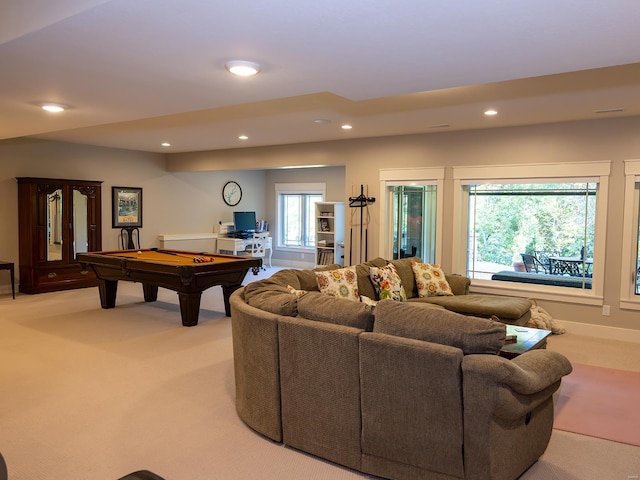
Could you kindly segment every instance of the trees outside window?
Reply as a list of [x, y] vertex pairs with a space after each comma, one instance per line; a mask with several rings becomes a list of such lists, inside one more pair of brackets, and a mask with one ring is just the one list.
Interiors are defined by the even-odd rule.
[[[514, 264], [522, 261], [522, 253], [532, 255], [540, 260], [547, 273], [552, 273], [548, 267], [548, 257], [579, 258], [591, 258], [593, 254], [597, 192], [597, 182], [571, 182], [567, 183], [521, 183], [475, 184], [467, 185], [469, 205], [468, 252], [468, 274], [473, 278], [490, 278], [492, 273], [511, 269]], [[591, 268], [581, 270], [585, 277], [592, 277]]]

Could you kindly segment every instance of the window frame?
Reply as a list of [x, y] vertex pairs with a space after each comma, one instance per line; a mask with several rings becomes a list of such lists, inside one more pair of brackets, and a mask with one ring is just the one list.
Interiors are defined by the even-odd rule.
[[537, 163], [533, 164], [480, 166], [453, 166], [454, 206], [453, 239], [459, 239], [453, 250], [452, 257], [452, 270], [465, 274], [467, 265], [468, 213], [468, 195], [464, 187], [472, 183], [557, 183], [580, 180], [598, 183], [595, 218], [592, 290], [563, 287], [478, 279], [473, 279], [472, 288], [475, 292], [505, 294], [526, 297], [533, 295], [540, 299], [595, 305], [603, 305], [603, 299], [606, 241], [607, 210], [610, 169], [610, 161], [552, 164]]
[[393, 228], [393, 192], [388, 188], [402, 185], [411, 186], [436, 185], [436, 228], [435, 238], [436, 244], [435, 253], [436, 263], [442, 263], [443, 215], [445, 167], [422, 167], [418, 168], [379, 169], [379, 191], [381, 219], [379, 233], [379, 256], [386, 258], [392, 258], [393, 252], [392, 232]]
[[[283, 240], [282, 229], [284, 228], [283, 215], [281, 207], [281, 194], [287, 194], [310, 195], [322, 195], [322, 201], [326, 201], [326, 183], [322, 182], [316, 183], [275, 183], [275, 207], [278, 227], [275, 232], [275, 245], [278, 250], [293, 253], [311, 253], [315, 252], [315, 245], [310, 247], [300, 246], [290, 246], [283, 244]], [[315, 216], [312, 216], [308, 221], [315, 222]]]
[[636, 271], [635, 262], [637, 257], [640, 210], [640, 188], [636, 188], [636, 184], [640, 182], [640, 159], [624, 160], [625, 183], [624, 194], [623, 221], [623, 230], [621, 260], [620, 308], [630, 310], [640, 310], [640, 295], [635, 295], [635, 279]]

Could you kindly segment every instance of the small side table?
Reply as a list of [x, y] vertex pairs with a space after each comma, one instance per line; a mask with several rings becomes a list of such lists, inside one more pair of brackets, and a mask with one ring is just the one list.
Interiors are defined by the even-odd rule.
[[12, 291], [12, 298], [15, 299], [15, 290], [14, 269], [14, 263], [10, 262], [8, 262], [0, 261], [0, 270], [7, 270], [10, 272], [10, 276]]

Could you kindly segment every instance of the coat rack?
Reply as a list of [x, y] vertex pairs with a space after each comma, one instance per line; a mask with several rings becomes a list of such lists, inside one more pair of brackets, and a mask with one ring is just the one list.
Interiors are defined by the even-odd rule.
[[[368, 229], [370, 221], [369, 205], [375, 203], [375, 198], [365, 195], [364, 191], [364, 187], [361, 183], [360, 190], [361, 190], [360, 195], [353, 197], [349, 197], [349, 206], [351, 209], [350, 222], [349, 265], [353, 264], [352, 260], [353, 248], [353, 229], [354, 225], [353, 220], [356, 213], [359, 209], [360, 215], [360, 239], [358, 254], [359, 252], [359, 263], [361, 263], [368, 260]], [[364, 242], [364, 261], [362, 257], [363, 244]], [[367, 195], [368, 193], [368, 185], [367, 187]], [[366, 219], [365, 216], [365, 209], [366, 211]]]

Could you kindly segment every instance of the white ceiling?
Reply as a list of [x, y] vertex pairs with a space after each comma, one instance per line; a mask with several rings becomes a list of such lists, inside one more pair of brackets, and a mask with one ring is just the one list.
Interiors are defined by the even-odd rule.
[[[619, 116], [640, 115], [640, 0], [625, 0], [121, 0], [2, 0], [0, 7], [0, 140], [24, 136], [156, 152], [180, 152], [517, 125]], [[261, 63], [263, 72], [252, 78], [235, 78], [225, 71], [224, 63], [235, 58]], [[48, 100], [72, 107], [61, 115], [45, 113], [35, 105]], [[490, 107], [500, 111], [496, 117], [485, 117], [482, 112]], [[624, 108], [624, 112], [596, 114], [594, 110]], [[339, 128], [344, 122], [354, 125], [349, 132]], [[315, 124], [313, 119], [328, 119], [331, 123]], [[167, 149], [160, 146], [165, 140], [173, 145]], [[249, 140], [239, 141], [240, 134], [249, 135]]]

